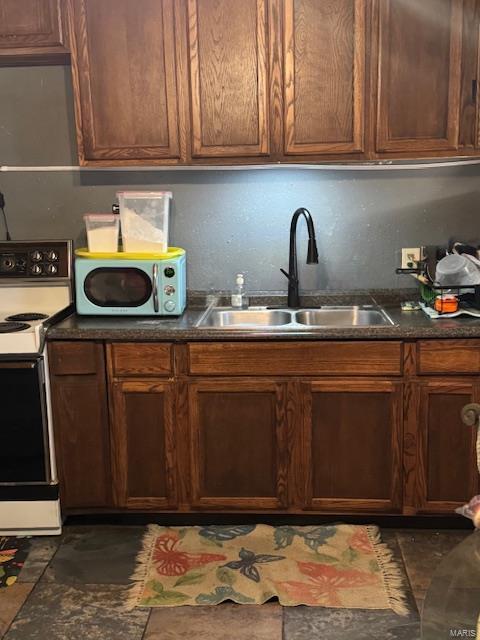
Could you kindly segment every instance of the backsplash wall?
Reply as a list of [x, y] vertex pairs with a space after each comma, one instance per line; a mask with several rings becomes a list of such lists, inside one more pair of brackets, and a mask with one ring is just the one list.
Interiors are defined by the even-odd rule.
[[[467, 241], [480, 241], [480, 167], [474, 166], [408, 170], [347, 170], [253, 169], [249, 170], [80, 172], [0, 172], [0, 189], [5, 195], [12, 236], [16, 238], [72, 237], [77, 246], [85, 243], [82, 214], [91, 211], [108, 211], [115, 198], [115, 192], [124, 188], [171, 189], [174, 195], [170, 244], [184, 247], [188, 253], [188, 285], [193, 289], [230, 288], [238, 271], [246, 272], [248, 289], [277, 290], [286, 288], [286, 281], [278, 268], [287, 267], [290, 218], [296, 207], [306, 206], [315, 220], [320, 260], [319, 266], [305, 266], [306, 234], [304, 221], [299, 222], [298, 245], [302, 288], [318, 289], [398, 288], [411, 285], [411, 280], [394, 274], [401, 247], [446, 243], [452, 237]], [[76, 165], [76, 158], [72, 92], [69, 67], [0, 68], [0, 166]]]

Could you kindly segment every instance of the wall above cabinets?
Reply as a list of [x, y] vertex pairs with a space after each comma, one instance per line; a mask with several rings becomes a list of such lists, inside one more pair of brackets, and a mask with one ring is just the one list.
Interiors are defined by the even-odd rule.
[[[477, 94], [480, 6], [479, 0], [306, 0], [141, 0], [58, 0], [64, 12], [71, 53], [79, 160], [81, 165], [217, 165], [291, 163], [360, 162], [380, 160], [468, 157], [480, 155]], [[10, 0], [0, 0], [0, 9], [12, 5]]]

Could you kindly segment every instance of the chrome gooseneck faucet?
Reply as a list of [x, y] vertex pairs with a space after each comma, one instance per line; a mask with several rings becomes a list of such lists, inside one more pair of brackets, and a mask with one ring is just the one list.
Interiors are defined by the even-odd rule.
[[315, 236], [315, 232], [313, 220], [309, 211], [305, 207], [300, 207], [294, 213], [291, 221], [290, 234], [289, 261], [289, 268], [288, 273], [283, 269], [279, 269], [288, 278], [288, 307], [297, 309], [300, 305], [299, 294], [299, 284], [296, 245], [296, 231], [298, 219], [302, 214], [305, 217], [307, 225], [309, 238], [306, 264], [318, 264], [318, 253]]

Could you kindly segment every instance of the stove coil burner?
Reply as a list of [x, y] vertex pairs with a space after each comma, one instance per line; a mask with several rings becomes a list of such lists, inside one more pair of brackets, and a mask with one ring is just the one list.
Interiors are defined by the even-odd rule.
[[20, 313], [13, 315], [9, 316], [5, 319], [8, 321], [20, 321], [20, 322], [40, 320], [46, 319], [48, 317], [46, 314], [38, 313]]
[[29, 324], [21, 322], [0, 322], [0, 333], [11, 333], [15, 332], [22, 331], [29, 328], [30, 326]]

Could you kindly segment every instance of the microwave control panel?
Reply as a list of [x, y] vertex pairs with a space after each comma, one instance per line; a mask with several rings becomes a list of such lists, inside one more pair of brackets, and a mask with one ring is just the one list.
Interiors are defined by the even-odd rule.
[[164, 264], [159, 271], [159, 301], [160, 305], [159, 313], [176, 315], [183, 312], [185, 305], [185, 298], [186, 294], [185, 285], [185, 259], [184, 256], [171, 263]]

